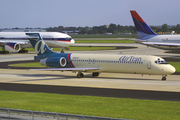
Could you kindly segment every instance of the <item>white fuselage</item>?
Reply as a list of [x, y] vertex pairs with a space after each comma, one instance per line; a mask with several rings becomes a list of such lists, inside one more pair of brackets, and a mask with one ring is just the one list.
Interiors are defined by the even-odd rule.
[[143, 43], [144, 42], [148, 42], [151, 44], [146, 43], [148, 44], [145, 44], [146, 45], [162, 49], [167, 50], [179, 50], [180, 48], [180, 35], [148, 35], [148, 36], [141, 38], [137, 39], [137, 42], [135, 39], [135, 42], [140, 43], [144, 44]]
[[180, 35], [150, 35], [142, 38], [143, 40], [147, 40], [149, 42], [158, 42], [173, 43], [180, 43]]
[[123, 73], [128, 73], [147, 74], [164, 75], [171, 74], [175, 72], [175, 68], [169, 64], [166, 63], [164, 59], [161, 58], [156, 56], [140, 55], [113, 55], [95, 54], [78, 54], [72, 53], [71, 56], [72, 66], [74, 66], [76, 68], [84, 68], [82, 67], [89, 68], [100, 68], [97, 70], [89, 70], [89, 72], [104, 72]]
[[[42, 37], [49, 47], [56, 47], [54, 48], [63, 47], [67, 47], [75, 43], [75, 41], [68, 35], [63, 33], [55, 32], [38, 32]], [[28, 36], [24, 33], [28, 33], [26, 32], [0, 32], [0, 44], [1, 46], [7, 43], [16, 43], [21, 45], [21, 48], [25, 48], [32, 47], [32, 46], [29, 41], [29, 36]]]

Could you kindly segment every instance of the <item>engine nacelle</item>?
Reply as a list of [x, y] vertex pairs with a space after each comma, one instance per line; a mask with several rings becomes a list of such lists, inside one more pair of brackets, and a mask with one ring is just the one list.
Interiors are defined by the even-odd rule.
[[5, 51], [14, 52], [18, 52], [19, 51], [21, 47], [20, 44], [14, 43], [6, 43], [5, 48], [4, 46]]
[[61, 67], [65, 67], [67, 63], [67, 60], [63, 57], [55, 57], [51, 58], [47, 58], [43, 59], [40, 60], [40, 64], [45, 66], [52, 67], [57, 67], [55, 68]]

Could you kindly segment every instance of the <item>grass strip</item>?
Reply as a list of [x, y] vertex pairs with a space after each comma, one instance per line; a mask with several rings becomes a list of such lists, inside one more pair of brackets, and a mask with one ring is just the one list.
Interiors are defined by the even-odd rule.
[[167, 62], [170, 64], [175, 67], [176, 71], [176, 72], [180, 72], [180, 62]]
[[134, 43], [134, 41], [132, 40], [75, 40], [75, 43]]
[[134, 119], [143, 120], [179, 120], [180, 118], [180, 102], [165, 101], [149, 100], [128, 99], [124, 98], [102, 97], [87, 96], [69, 95], [54, 94], [42, 93], [19, 92], [7, 91], [0, 91], [0, 97], [1, 95], [0, 103], [0, 107], [3, 108], [19, 109], [26, 110], [40, 111], [49, 112], [66, 113], [73, 114], [77, 114], [95, 116], [109, 117], [116, 118]]
[[47, 67], [40, 64], [40, 62], [31, 62], [33, 63], [29, 62], [31, 63], [25, 63], [13, 64], [9, 64], [9, 66], [20, 67], [42, 67], [47, 68]]
[[86, 34], [88, 35], [81, 34], [75, 35], [77, 34], [71, 34], [69, 35], [73, 38], [136, 38], [139, 36], [136, 34], [114, 34], [110, 35], [102, 34]]
[[[64, 50], [67, 51], [76, 51], [89, 50], [93, 51], [94, 50], [105, 50], [108, 49], [106, 50], [111, 49], [116, 49], [116, 47], [98, 47], [94, 46], [88, 47], [81, 46], [81, 47], [72, 46], [67, 48], [69, 48], [69, 50]], [[51, 50], [56, 51], [61, 51], [61, 48], [54, 48]], [[34, 51], [34, 49], [32, 48], [26, 48], [26, 50], [30, 51]]]

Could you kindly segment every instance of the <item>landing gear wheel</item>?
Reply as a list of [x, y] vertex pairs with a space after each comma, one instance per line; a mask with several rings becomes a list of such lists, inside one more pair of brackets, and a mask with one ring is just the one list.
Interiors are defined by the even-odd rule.
[[65, 53], [64, 49], [67, 47], [62, 47], [61, 50], [60, 54], [61, 53]]
[[162, 75], [162, 79], [160, 80], [165, 81], [167, 76], [168, 75]]
[[1, 51], [0, 50], [0, 54], [9, 54], [9, 51], [3, 51], [5, 50]]
[[18, 51], [18, 53], [28, 53], [28, 50], [27, 50], [21, 49], [23, 50]]
[[77, 74], [77, 78], [83, 78], [84, 76], [84, 74], [80, 72]]
[[93, 72], [92, 75], [94, 77], [98, 77], [99, 75], [99, 73], [97, 72]]
[[161, 81], [162, 80], [165, 81], [166, 79], [166, 77], [162, 77]]

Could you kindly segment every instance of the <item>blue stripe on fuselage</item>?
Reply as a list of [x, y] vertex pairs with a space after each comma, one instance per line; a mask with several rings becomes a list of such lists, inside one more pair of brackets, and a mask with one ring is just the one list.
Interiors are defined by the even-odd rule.
[[[72, 38], [68, 39], [64, 38], [43, 38], [43, 40], [49, 40], [60, 41], [67, 42], [71, 42]], [[1, 37], [0, 40], [30, 40], [27, 38], [7, 38]]]

